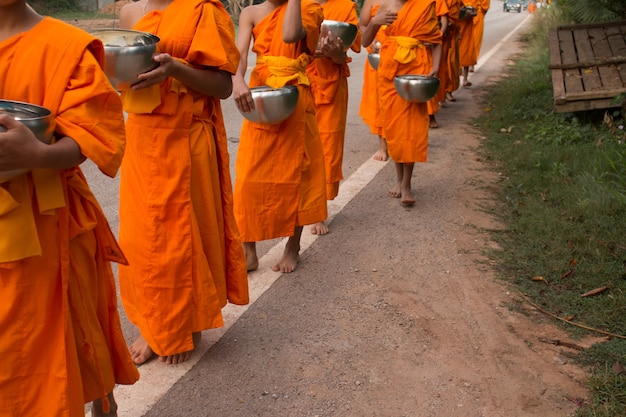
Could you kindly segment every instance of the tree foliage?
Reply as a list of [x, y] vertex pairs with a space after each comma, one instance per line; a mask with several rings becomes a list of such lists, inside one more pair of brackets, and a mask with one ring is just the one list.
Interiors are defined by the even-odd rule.
[[570, 16], [577, 23], [588, 23], [626, 19], [626, 2], [613, 0], [558, 0], [558, 7], [565, 13]]

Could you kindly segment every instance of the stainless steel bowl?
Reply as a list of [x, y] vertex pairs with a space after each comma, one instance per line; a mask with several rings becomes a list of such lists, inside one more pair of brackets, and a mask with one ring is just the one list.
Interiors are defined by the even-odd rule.
[[153, 56], [157, 51], [157, 46], [160, 39], [158, 36], [145, 32], [119, 29], [100, 29], [91, 31], [94, 36], [101, 40], [104, 46], [105, 54], [105, 71], [111, 83], [116, 89], [121, 91], [130, 88], [132, 84], [137, 83], [137, 75], [150, 71], [159, 65], [153, 60]]
[[[55, 119], [51, 111], [44, 107], [23, 102], [7, 100], [0, 100], [0, 113], [7, 114], [25, 125], [32, 131], [36, 138], [45, 143], [50, 143], [52, 139], [55, 128]], [[29, 171], [27, 170], [12, 170], [10, 171], [4, 171], [0, 172], [0, 183], [5, 182]], [[0, 126], [0, 131], [5, 131], [6, 127]]]
[[358, 32], [358, 29], [356, 25], [344, 22], [331, 20], [323, 20], [320, 29], [320, 38], [317, 43], [321, 42], [321, 38], [328, 36], [328, 31], [336, 39], [337, 37], [341, 38], [344, 47], [344, 51], [347, 51], [351, 47], [355, 40]]
[[367, 58], [370, 65], [373, 69], [377, 70], [380, 62], [380, 54], [378, 53], [369, 53]]
[[298, 100], [299, 94], [297, 86], [289, 85], [279, 89], [275, 89], [267, 86], [256, 87], [250, 88], [255, 108], [252, 112], [240, 112], [244, 117], [251, 122], [266, 124], [277, 124], [287, 119], [292, 114], [296, 107]]
[[411, 102], [421, 103], [426, 102], [436, 95], [441, 81], [436, 77], [421, 75], [416, 75], [408, 74], [394, 77], [394, 85], [397, 92], [401, 98]]

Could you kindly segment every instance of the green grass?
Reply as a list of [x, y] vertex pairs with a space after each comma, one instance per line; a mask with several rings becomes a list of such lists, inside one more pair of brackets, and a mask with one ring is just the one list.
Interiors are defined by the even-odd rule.
[[[499, 278], [509, 282], [544, 310], [591, 328], [626, 337], [626, 191], [626, 138], [624, 116], [620, 108], [593, 112], [563, 114], [554, 112], [546, 27], [556, 24], [557, 16], [547, 10], [536, 14], [533, 26], [523, 37], [527, 48], [506, 71], [506, 78], [489, 88], [484, 104], [485, 112], [477, 121], [486, 137], [481, 150], [504, 179], [496, 194], [497, 202], [488, 208], [506, 227], [491, 232], [501, 250], [492, 250], [487, 256], [497, 261]], [[614, 338], [609, 342], [597, 344], [576, 359], [589, 369], [590, 398], [577, 416], [626, 417], [626, 374], [612, 370], [616, 362], [626, 366], [626, 340]], [[576, 337], [596, 333], [557, 320]], [[596, 296], [581, 297], [585, 292], [602, 287], [608, 288]], [[531, 279], [538, 276], [544, 277], [545, 282]]]

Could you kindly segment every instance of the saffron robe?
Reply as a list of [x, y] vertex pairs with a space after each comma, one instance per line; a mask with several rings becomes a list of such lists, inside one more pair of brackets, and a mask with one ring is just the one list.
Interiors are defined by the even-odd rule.
[[[371, 134], [382, 136], [382, 119], [380, 114], [378, 89], [377, 84], [377, 71], [370, 65], [368, 60], [366, 59], [364, 64], [363, 83], [359, 112], [359, 116], [363, 119], [364, 123], [369, 126]], [[376, 40], [382, 44], [386, 38], [385, 31], [387, 26], [383, 26], [378, 31], [376, 35]], [[371, 17], [374, 17], [381, 4], [375, 4], [371, 9]], [[366, 52], [371, 53], [372, 49], [369, 45]]]
[[[129, 114], [127, 122], [127, 150], [122, 166], [120, 190], [120, 243], [131, 264], [119, 269], [121, 298], [126, 312], [156, 354], [164, 356], [193, 350], [192, 333], [223, 326], [222, 309], [227, 302], [243, 305], [249, 302], [245, 257], [232, 210], [233, 202], [226, 133], [219, 99], [197, 93], [176, 80], [169, 78], [159, 85], [161, 103], [150, 113]], [[234, 73], [240, 57], [234, 41], [234, 29], [231, 19], [219, 1], [175, 0], [166, 9], [149, 12], [133, 28], [160, 36], [159, 50], [195, 67], [213, 67]]]
[[236, 166], [235, 195], [235, 214], [243, 242], [254, 242], [274, 238], [292, 236], [296, 227], [324, 221], [327, 215], [324, 157], [315, 115], [315, 105], [308, 77], [305, 72], [315, 50], [319, 36], [319, 28], [323, 18], [322, 6], [311, 0], [303, 0], [301, 17], [306, 36], [298, 42], [290, 44], [284, 42], [282, 36], [282, 26], [287, 3], [282, 4], [262, 19], [252, 30], [253, 42], [252, 51], [257, 54], [257, 63], [250, 75], [249, 87], [268, 85], [277, 89], [287, 84], [297, 85], [299, 93], [298, 103], [292, 115], [283, 122], [273, 125], [254, 123], [244, 120], [241, 131]]
[[484, 31], [484, 27], [485, 15], [489, 9], [490, 5], [490, 0], [479, 0], [477, 4], [477, 15], [473, 18], [473, 22], [474, 26], [473, 33], [474, 47], [477, 58], [480, 56], [480, 50], [481, 50]]
[[[461, 67], [468, 67], [476, 64], [478, 55], [475, 47], [474, 34], [474, 19], [470, 17], [467, 17], [459, 21], [459, 31], [460, 35], [459, 48], [459, 63]], [[479, 9], [478, 0], [463, 0], [463, 5], [473, 7]]]
[[[117, 310], [116, 288], [110, 261], [125, 262], [104, 215], [79, 167], [62, 170], [33, 170], [0, 185], [0, 353], [3, 363], [0, 367], [0, 416], [68, 417], [84, 417], [84, 403], [107, 396], [116, 383], [133, 384], [139, 376], [126, 347]], [[0, 99], [21, 101], [43, 106], [51, 110], [56, 119], [55, 137], [70, 137], [76, 141], [83, 155], [90, 159], [108, 176], [115, 177], [122, 158], [125, 143], [123, 114], [120, 99], [102, 71], [104, 52], [101, 42], [79, 29], [52, 18], [45, 18], [30, 30], [0, 42]]]
[[397, 163], [427, 162], [429, 118], [427, 104], [409, 102], [401, 98], [397, 93], [394, 86], [394, 76], [406, 74], [428, 74], [432, 68], [432, 53], [423, 43], [441, 44], [442, 36], [438, 23], [435, 0], [430, 1], [407, 1], [400, 10], [396, 21], [387, 27], [387, 38], [381, 47], [381, 55], [378, 73], [378, 87], [380, 95], [381, 109], [383, 121], [383, 135], [387, 141], [389, 155]]
[[447, 30], [443, 37], [442, 44], [442, 61], [438, 75], [441, 84], [436, 97], [440, 102], [446, 99], [446, 93], [451, 93], [457, 90], [460, 85], [460, 71], [458, 47], [459, 39], [458, 25], [460, 12], [460, 0], [447, 0], [449, 25]]
[[[309, 75], [316, 108], [316, 118], [324, 153], [326, 181], [326, 195], [328, 200], [334, 199], [338, 194], [340, 181], [343, 179], [342, 168], [345, 132], [348, 107], [348, 83], [347, 79], [350, 75], [348, 63], [352, 60], [349, 57], [346, 63], [339, 65], [334, 63], [331, 58], [315, 58], [307, 68], [307, 74]], [[351, 23], [358, 27], [359, 21], [355, 3], [351, 0], [329, 0], [322, 5], [325, 19]], [[351, 48], [354, 52], [361, 52], [361, 36], [359, 30], [357, 36]]]
[[[439, 20], [443, 16], [447, 16], [449, 12], [448, 5], [446, 0], [436, 0], [436, 14]], [[428, 102], [428, 109], [429, 115], [435, 115], [439, 110], [439, 104], [440, 100], [438, 94], [435, 94]], [[440, 69], [443, 65], [443, 50], [441, 56]], [[441, 80], [438, 92], [443, 90]], [[440, 72], [439, 70], [436, 77], [440, 78]], [[441, 23], [439, 26], [441, 27]], [[443, 44], [443, 38], [442, 41]]]

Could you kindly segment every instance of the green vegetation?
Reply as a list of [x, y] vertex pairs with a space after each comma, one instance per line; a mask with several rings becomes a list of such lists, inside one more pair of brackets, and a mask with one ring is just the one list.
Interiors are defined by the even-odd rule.
[[[481, 150], [502, 176], [502, 185], [496, 192], [497, 202], [489, 208], [505, 227], [491, 233], [501, 249], [490, 252], [489, 257], [497, 261], [499, 276], [510, 283], [543, 310], [564, 320], [556, 322], [568, 329], [574, 338], [586, 335], [603, 336], [595, 330], [618, 336], [610, 337], [575, 358], [591, 372], [588, 382], [591, 397], [578, 411], [578, 417], [626, 417], [626, 373], [621, 366], [626, 366], [626, 341], [619, 336], [626, 336], [626, 187], [626, 122], [623, 108], [581, 113], [554, 113], [549, 61], [547, 28], [574, 21], [570, 14], [552, 7], [535, 13], [532, 28], [523, 36], [527, 49], [507, 70], [507, 76], [496, 85], [489, 87], [484, 104], [485, 112], [477, 121], [486, 137]], [[583, 293], [602, 288], [595, 296], [581, 297]]]

